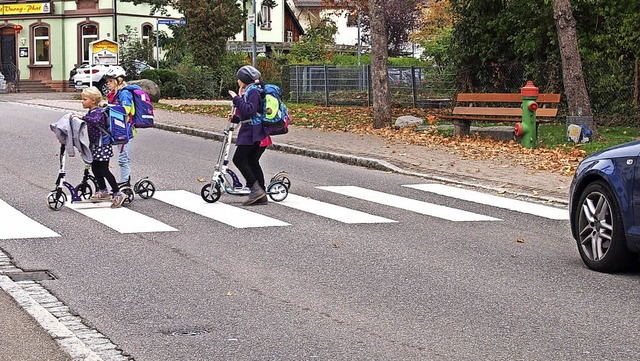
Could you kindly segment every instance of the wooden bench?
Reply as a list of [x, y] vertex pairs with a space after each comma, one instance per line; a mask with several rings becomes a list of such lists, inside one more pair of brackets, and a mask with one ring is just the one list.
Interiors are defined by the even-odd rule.
[[[456, 100], [456, 104], [451, 115], [438, 115], [437, 118], [453, 120], [454, 126], [454, 135], [458, 135], [463, 136], [470, 135], [470, 128], [471, 122], [481, 121], [498, 123], [507, 122], [516, 123], [522, 121], [522, 108], [521, 110], [522, 96], [518, 93], [458, 93]], [[539, 94], [536, 101], [539, 107], [536, 112], [536, 123], [550, 122], [557, 116], [558, 110], [557, 106], [560, 101], [560, 94]], [[510, 107], [507, 105], [515, 105]]]

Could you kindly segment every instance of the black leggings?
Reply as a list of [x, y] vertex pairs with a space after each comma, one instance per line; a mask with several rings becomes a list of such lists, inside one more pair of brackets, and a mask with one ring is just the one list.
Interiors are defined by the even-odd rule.
[[109, 167], [109, 161], [93, 161], [91, 165], [92, 171], [97, 182], [100, 190], [104, 190], [108, 187], [106, 187], [105, 179], [108, 181], [113, 193], [119, 192], [119, 188], [114, 175], [110, 172]]
[[233, 158], [233, 162], [246, 180], [246, 186], [250, 187], [257, 181], [260, 186], [265, 189], [264, 175], [261, 167], [259, 163], [260, 158], [267, 147], [260, 147], [260, 142], [256, 142], [251, 145], [237, 145]]

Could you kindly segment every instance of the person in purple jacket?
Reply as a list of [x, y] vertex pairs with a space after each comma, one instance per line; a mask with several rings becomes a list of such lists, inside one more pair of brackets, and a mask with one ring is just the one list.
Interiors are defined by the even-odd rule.
[[240, 96], [235, 92], [229, 89], [229, 94], [233, 99], [233, 104], [236, 110], [235, 114], [229, 114], [230, 121], [234, 123], [241, 123], [236, 142], [236, 148], [233, 158], [233, 162], [246, 180], [246, 185], [250, 190], [249, 198], [242, 205], [267, 204], [266, 191], [259, 185], [264, 183], [264, 175], [259, 162], [262, 153], [260, 143], [269, 135], [260, 122], [253, 124], [252, 120], [261, 109], [264, 101], [262, 97], [263, 92], [258, 91], [264, 87], [264, 83], [260, 79], [261, 74], [255, 67], [247, 65], [240, 68], [236, 73], [241, 94], [244, 90], [244, 96]]
[[[87, 114], [81, 118], [87, 123], [90, 146], [92, 152], [93, 160], [91, 164], [91, 168], [99, 187], [90, 199], [98, 201], [112, 199], [111, 208], [118, 208], [123, 204], [125, 197], [121, 192], [114, 176], [109, 169], [109, 162], [111, 157], [113, 157], [113, 151], [110, 144], [103, 144], [103, 135], [101, 129], [107, 129], [107, 121], [106, 116], [99, 104], [102, 100], [102, 95], [96, 87], [90, 87], [83, 90], [81, 96], [81, 101], [83, 108], [89, 109]], [[113, 197], [111, 197], [107, 189], [106, 182], [111, 186]]]

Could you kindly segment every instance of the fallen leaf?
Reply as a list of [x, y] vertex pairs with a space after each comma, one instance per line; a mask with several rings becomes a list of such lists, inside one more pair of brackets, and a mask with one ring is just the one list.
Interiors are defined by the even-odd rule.
[[198, 177], [197, 180], [199, 182], [205, 182], [206, 180], [207, 179], [203, 178]]
[[522, 238], [517, 238], [516, 242], [517, 241], [519, 243], [523, 243], [526, 241]]

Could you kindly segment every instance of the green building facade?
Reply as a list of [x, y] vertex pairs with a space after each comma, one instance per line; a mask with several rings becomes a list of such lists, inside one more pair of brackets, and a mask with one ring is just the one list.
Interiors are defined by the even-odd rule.
[[148, 41], [155, 45], [154, 31], [158, 30], [170, 32], [168, 26], [157, 20], [180, 20], [180, 15], [175, 9], [169, 9], [167, 16], [150, 15], [150, 7], [146, 5], [136, 5], [115, 0], [69, 0], [42, 2], [19, 0], [0, 0], [0, 71], [8, 82], [13, 82], [26, 80], [39, 81], [58, 91], [71, 90], [68, 83], [70, 71], [82, 62], [89, 62], [89, 44], [95, 40], [107, 39], [118, 42], [126, 33], [125, 28], [129, 26], [137, 31], [143, 41]]

